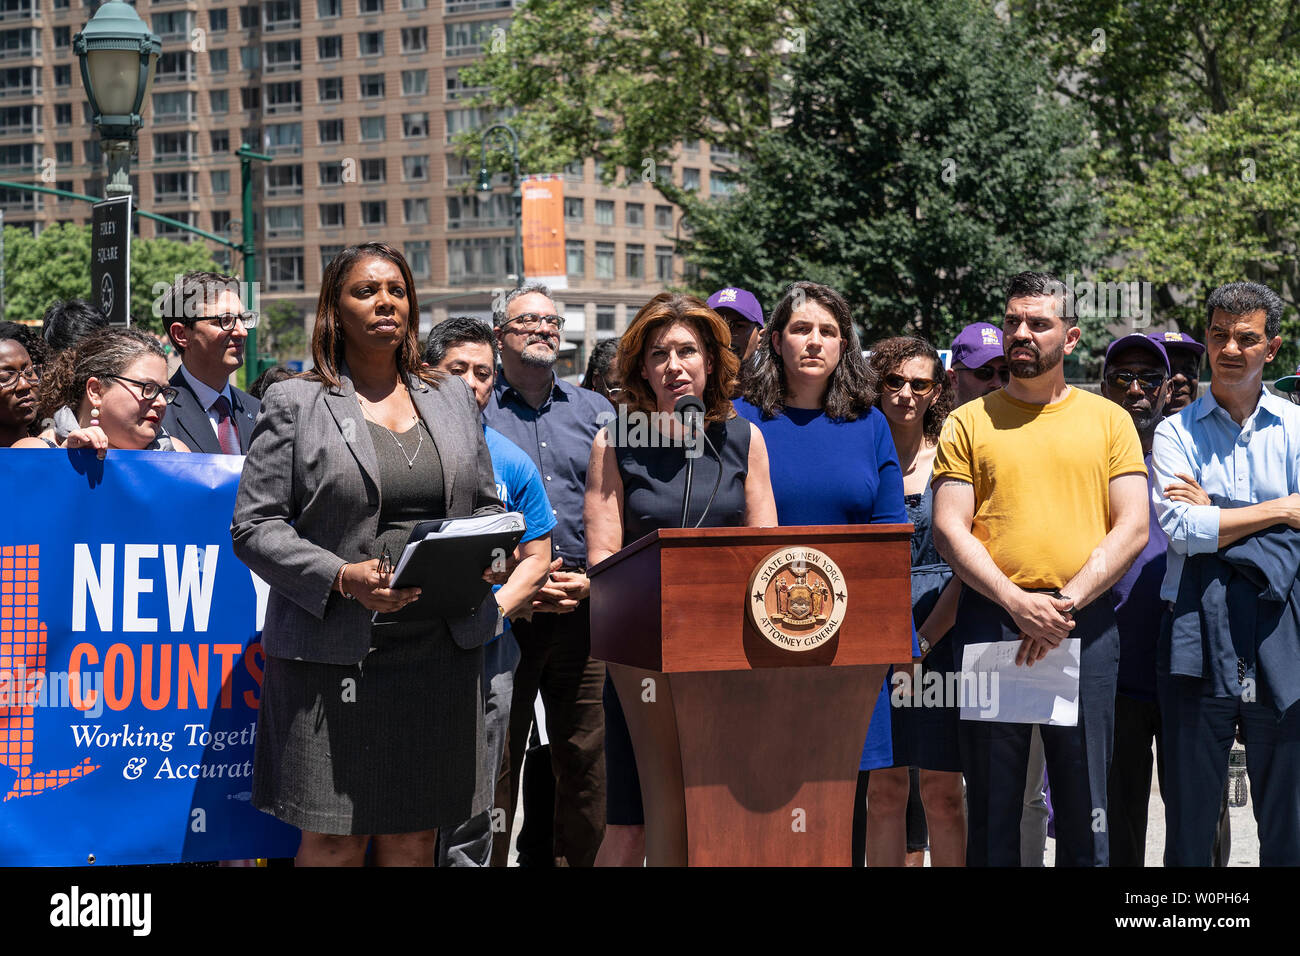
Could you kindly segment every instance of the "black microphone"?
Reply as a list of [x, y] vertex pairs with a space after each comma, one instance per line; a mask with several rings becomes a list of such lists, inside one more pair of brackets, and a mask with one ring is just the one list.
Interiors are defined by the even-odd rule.
[[[689, 439], [693, 433], [693, 429], [698, 429], [706, 444], [712, 449], [712, 444], [702, 426], [705, 415], [705, 407], [701, 399], [695, 396], [687, 395], [675, 402], [674, 415], [682, 420], [685, 429], [684, 438]], [[693, 478], [693, 465], [694, 457], [687, 453], [686, 458], [686, 477], [680, 526], [687, 527], [688, 514]], [[721, 479], [721, 460], [717, 450], [713, 449], [719, 468], [712, 492], [701, 516], [693, 527], [700, 527], [716, 495]], [[686, 444], [688, 452], [692, 443], [687, 439]]]

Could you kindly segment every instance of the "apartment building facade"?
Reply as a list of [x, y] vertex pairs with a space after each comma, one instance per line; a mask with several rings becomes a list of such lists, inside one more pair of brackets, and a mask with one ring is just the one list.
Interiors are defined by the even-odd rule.
[[[485, 127], [496, 118], [466, 104], [476, 92], [460, 80], [465, 67], [506, 36], [515, 0], [270, 0], [246, 5], [230, 0], [137, 0], [134, 6], [164, 43], [131, 170], [136, 206], [236, 240], [242, 235], [239, 161], [232, 153], [243, 141], [275, 157], [273, 163], [254, 165], [255, 224], [261, 261], [263, 302], [287, 298], [302, 310], [310, 327], [323, 268], [344, 245], [373, 239], [388, 241], [405, 252], [416, 278], [422, 329], [450, 314], [489, 315], [494, 291], [508, 287], [515, 271], [511, 187], [500, 175], [490, 196], [473, 193], [479, 164], [454, 155], [449, 142], [461, 131]], [[91, 0], [0, 0], [0, 178], [102, 196], [106, 171], [70, 41], [99, 5]], [[681, 257], [672, 250], [682, 227], [681, 213], [633, 171], [627, 187], [604, 186], [596, 163], [590, 160], [563, 170], [564, 184], [568, 290], [555, 295], [566, 316], [564, 374], [579, 372], [597, 339], [620, 334], [635, 311], [652, 293], [683, 280]], [[0, 189], [6, 224], [36, 229], [58, 222], [89, 222], [89, 204]], [[684, 185], [722, 196], [731, 188], [724, 169], [734, 158], [687, 141], [674, 168], [657, 170]], [[190, 240], [191, 234], [140, 218], [137, 234]]]

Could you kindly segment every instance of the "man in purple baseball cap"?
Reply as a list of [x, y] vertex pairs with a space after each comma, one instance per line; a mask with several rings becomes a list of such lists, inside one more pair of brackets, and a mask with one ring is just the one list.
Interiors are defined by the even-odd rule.
[[1167, 417], [1179, 412], [1198, 397], [1201, 365], [1205, 350], [1205, 346], [1188, 334], [1178, 331], [1166, 331], [1155, 333], [1149, 333], [1147, 337], [1162, 346], [1167, 353], [1171, 377], [1170, 395], [1163, 414]]
[[1296, 404], [1300, 404], [1300, 367], [1297, 367], [1296, 374], [1291, 375], [1280, 378], [1274, 382], [1274, 388], [1282, 392], [1286, 393], [1291, 401]]
[[734, 287], [726, 287], [712, 294], [706, 304], [728, 322], [731, 336], [730, 348], [740, 360], [743, 366], [752, 356], [757, 348], [759, 339], [758, 330], [762, 328], [764, 323], [763, 311], [756, 297], [748, 291]]
[[992, 324], [981, 322], [968, 325], [961, 330], [953, 341], [951, 366], [948, 372], [949, 383], [955, 395], [955, 408], [1002, 387], [1009, 381], [1010, 373], [1004, 351], [1001, 330]]

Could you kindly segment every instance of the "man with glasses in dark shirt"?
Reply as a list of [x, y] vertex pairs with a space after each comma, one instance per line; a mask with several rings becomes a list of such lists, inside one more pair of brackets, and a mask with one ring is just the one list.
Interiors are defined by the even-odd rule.
[[181, 357], [181, 365], [169, 381], [179, 391], [175, 401], [168, 406], [163, 424], [166, 433], [180, 438], [193, 451], [214, 454], [245, 454], [261, 402], [230, 384], [230, 377], [243, 363], [247, 330], [256, 326], [257, 314], [244, 309], [240, 296], [240, 280], [233, 276], [209, 272], [189, 272], [168, 289], [158, 307], [170, 340]]
[[[538, 465], [557, 523], [553, 533], [553, 554], [563, 561], [562, 570], [554, 571], [533, 602], [532, 619], [513, 623], [521, 654], [516, 672], [508, 741], [509, 763], [506, 795], [498, 789], [500, 803], [513, 820], [525, 748], [533, 720], [535, 696], [541, 691], [555, 781], [553, 857], [557, 864], [592, 866], [603, 836], [605, 816], [604, 769], [603, 663], [590, 659], [589, 581], [585, 569], [586, 550], [583, 511], [587, 466], [601, 414], [613, 415], [613, 407], [602, 395], [562, 382], [553, 372], [564, 322], [545, 285], [531, 284], [511, 291], [493, 314], [502, 368], [484, 414], [485, 422], [519, 446]], [[494, 865], [505, 864], [509, 840], [494, 845]]]

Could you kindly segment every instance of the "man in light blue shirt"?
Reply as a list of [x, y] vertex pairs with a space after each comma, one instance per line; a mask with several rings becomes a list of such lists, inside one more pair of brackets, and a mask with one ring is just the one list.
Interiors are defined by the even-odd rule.
[[[1196, 556], [1214, 554], [1248, 536], [1279, 527], [1300, 528], [1300, 408], [1267, 392], [1263, 386], [1264, 370], [1280, 349], [1281, 299], [1265, 286], [1240, 281], [1217, 288], [1207, 300], [1207, 355], [1212, 375], [1209, 391], [1157, 427], [1152, 452], [1155, 477], [1152, 497], [1161, 526], [1169, 537], [1168, 562], [1160, 596], [1171, 604], [1178, 599], [1185, 572]], [[1300, 704], [1291, 706], [1279, 717], [1270, 704], [1268, 674], [1261, 669], [1253, 683], [1242, 679], [1243, 659], [1237, 659], [1237, 675], [1218, 674], [1219, 659], [1202, 648], [1174, 647], [1171, 612], [1167, 612], [1156, 657], [1166, 762], [1167, 865], [1209, 865], [1230, 746], [1239, 720], [1246, 741], [1256, 817], [1260, 827], [1261, 864], [1300, 864]], [[1215, 691], [1228, 681], [1242, 688], [1237, 697]], [[1234, 645], [1253, 636], [1232, 634]], [[1224, 620], [1222, 609], [1205, 608]]]

